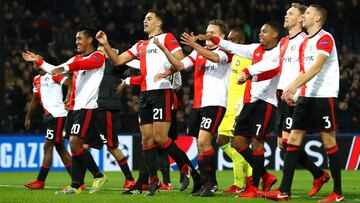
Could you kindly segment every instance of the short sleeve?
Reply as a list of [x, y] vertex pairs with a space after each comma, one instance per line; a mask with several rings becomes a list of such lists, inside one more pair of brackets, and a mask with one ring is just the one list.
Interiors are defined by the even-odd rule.
[[331, 53], [334, 46], [334, 42], [331, 36], [327, 35], [325, 35], [321, 37], [318, 41], [316, 45], [318, 51], [326, 55], [327, 56], [329, 56]]
[[181, 48], [178, 42], [172, 33], [167, 33], [165, 37], [164, 44], [167, 49], [173, 54], [177, 51], [181, 49]]
[[139, 56], [138, 51], [138, 46], [139, 42], [138, 42], [135, 44], [129, 49], [127, 51], [133, 58], [137, 58]]
[[57, 83], [62, 85], [65, 81], [67, 78], [67, 77], [63, 75], [58, 75], [60, 76], [52, 76], [52, 79]]
[[194, 66], [196, 61], [197, 53], [194, 49], [190, 54], [180, 61], [183, 63], [185, 69], [187, 69]]
[[33, 82], [32, 86], [33, 84], [33, 93], [35, 94], [39, 94], [38, 87], [37, 89], [37, 84], [41, 83], [40, 82], [40, 76], [39, 78], [38, 76], [34, 78]]
[[231, 54], [225, 51], [226, 50], [219, 49], [215, 51], [214, 52], [219, 55], [220, 61], [218, 62], [223, 63], [230, 63], [232, 59], [233, 54]]

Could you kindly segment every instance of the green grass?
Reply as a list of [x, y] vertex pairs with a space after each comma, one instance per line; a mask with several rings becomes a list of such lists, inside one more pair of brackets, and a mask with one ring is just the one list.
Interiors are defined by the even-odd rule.
[[[225, 195], [218, 191], [214, 197], [207, 198], [195, 197], [191, 197], [190, 194], [192, 183], [186, 191], [182, 192], [177, 191], [179, 178], [177, 172], [172, 172], [171, 177], [175, 191], [159, 192], [154, 197], [144, 197], [144, 195], [139, 195], [125, 196], [120, 194], [120, 189], [123, 183], [123, 175], [119, 172], [107, 172], [106, 174], [109, 178], [109, 182], [105, 185], [103, 189], [94, 194], [89, 194], [87, 189], [78, 195], [66, 196], [59, 196], [54, 194], [55, 191], [70, 183], [69, 176], [64, 172], [50, 172], [44, 190], [30, 190], [22, 186], [24, 183], [29, 182], [35, 179], [38, 174], [34, 172], [2, 172], [0, 175], [0, 202], [33, 202], [40, 203], [47, 202], [51, 203], [58, 202], [81, 202], [92, 203], [105, 202], [109, 203], [114, 202], [159, 202], [157, 203], [172, 202], [190, 203], [197, 202], [212, 202], [216, 203], [233, 202], [271, 202], [268, 200], [264, 200], [260, 198], [243, 200], [235, 199], [233, 195]], [[308, 172], [303, 170], [296, 170], [292, 193], [294, 197], [290, 202], [317, 202], [318, 199], [327, 195], [332, 191], [332, 181], [325, 185], [315, 198], [309, 198], [307, 195], [312, 183], [312, 178]], [[346, 202], [360, 202], [360, 184], [359, 171], [342, 171], [343, 185], [343, 190]], [[217, 173], [220, 190], [225, 189], [232, 184], [233, 178], [232, 171], [222, 171]], [[90, 187], [93, 179], [87, 174], [86, 181], [86, 185]], [[273, 172], [279, 177], [282, 177], [281, 172]], [[274, 188], [278, 187], [280, 181], [278, 181]]]

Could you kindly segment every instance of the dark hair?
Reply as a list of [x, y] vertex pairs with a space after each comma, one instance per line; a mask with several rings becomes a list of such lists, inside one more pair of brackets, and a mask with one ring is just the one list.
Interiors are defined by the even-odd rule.
[[304, 5], [299, 3], [293, 3], [292, 2], [291, 7], [293, 7], [299, 10], [301, 14], [304, 14], [306, 9], [307, 9], [307, 6]]
[[76, 32], [84, 32], [84, 35], [89, 38], [92, 38], [92, 44], [94, 48], [97, 47], [97, 40], [95, 39], [96, 33], [96, 29], [94, 27], [87, 25], [80, 25], [76, 28]]
[[220, 29], [223, 35], [224, 34], [226, 35], [228, 32], [228, 26], [224, 21], [217, 19], [213, 20], [210, 20], [208, 24], [209, 25], [214, 25], [219, 26]]
[[312, 7], [316, 9], [319, 13], [321, 17], [321, 22], [323, 25], [326, 21], [327, 17], [327, 12], [325, 8], [317, 4], [312, 4], [308, 7]]
[[245, 34], [244, 29], [240, 27], [238, 27], [231, 29], [230, 32], [234, 32], [238, 33], [239, 37], [240, 37], [240, 41], [244, 41], [245, 43], [246, 38]]
[[164, 24], [164, 16], [161, 12], [154, 10], [149, 10], [148, 13], [154, 13], [157, 19], [161, 22], [161, 26], [159, 27], [163, 28]]
[[264, 24], [266, 24], [270, 26], [273, 30], [279, 34], [279, 36], [280, 36], [282, 28], [278, 22], [276, 21], [269, 21]]

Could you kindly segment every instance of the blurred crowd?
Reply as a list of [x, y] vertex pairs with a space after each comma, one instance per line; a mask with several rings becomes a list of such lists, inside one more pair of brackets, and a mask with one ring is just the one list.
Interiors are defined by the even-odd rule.
[[[5, 118], [0, 124], [0, 132], [5, 133], [25, 132], [23, 125], [25, 115], [32, 97], [32, 79], [36, 74], [33, 70], [32, 65], [23, 61], [20, 54], [24, 50], [31, 50], [41, 55], [56, 58], [58, 63], [63, 62], [75, 54], [75, 28], [80, 24], [91, 24], [106, 32], [110, 40], [114, 41], [116, 47], [122, 51], [126, 50], [138, 40], [147, 38], [143, 31], [143, 19], [148, 10], [156, 10], [165, 16], [165, 31], [170, 31], [178, 38], [184, 32], [204, 33], [209, 19], [222, 19], [226, 21], [230, 28], [241, 27], [246, 31], [247, 43], [257, 42], [259, 30], [262, 24], [269, 20], [276, 20], [283, 24], [283, 18], [292, 1], [282, 0], [251, 0], [247, 1], [233, 0], [225, 1], [203, 0], [194, 1], [188, 0], [56, 0], [49, 1], [45, 0], [30, 1], [24, 0], [14, 0], [5, 2], [5, 13], [1, 14], [5, 19], [5, 47], [1, 47], [5, 53], [5, 112], [2, 112]], [[359, 132], [358, 125], [360, 121], [360, 83], [360, 15], [355, 15], [360, 9], [360, 0], [325, 0], [311, 1], [299, 0], [298, 2], [306, 4], [313, 3], [318, 3], [324, 6], [328, 11], [328, 19], [325, 28], [334, 35], [339, 56], [341, 72], [340, 92], [338, 102], [338, 114], [339, 132]], [[127, 87], [123, 93], [124, 110], [120, 114], [121, 118], [118, 122], [121, 132], [138, 132], [137, 114], [139, 87]], [[184, 132], [186, 128], [186, 119], [191, 110], [193, 93], [192, 71], [182, 72], [183, 80], [183, 86], [177, 91], [180, 101], [177, 119], [180, 131]], [[30, 132], [41, 132], [41, 120], [42, 113], [40, 109], [33, 118], [33, 126]], [[131, 70], [125, 72], [124, 76], [140, 74], [138, 72]], [[183, 46], [185, 53], [190, 53], [189, 48]]]

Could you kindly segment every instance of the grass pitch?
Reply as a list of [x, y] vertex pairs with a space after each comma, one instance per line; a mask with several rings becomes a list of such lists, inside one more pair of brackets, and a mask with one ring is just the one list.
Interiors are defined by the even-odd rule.
[[[98, 192], [93, 194], [89, 194], [87, 189], [78, 195], [66, 196], [60, 196], [53, 193], [64, 186], [70, 184], [70, 179], [67, 173], [63, 172], [49, 172], [46, 184], [45, 189], [41, 190], [29, 190], [22, 185], [33, 180], [37, 177], [37, 172], [0, 172], [0, 202], [15, 202], [13, 203], [28, 202], [40, 203], [47, 202], [51, 203], [60, 202], [78, 202], [95, 203], [102, 202], [106, 203], [113, 202], [155, 202], [159, 203], [176, 202], [186, 203], [201, 202], [214, 203], [237, 202], [272, 202], [269, 200], [265, 200], [261, 198], [249, 199], [235, 199], [234, 195], [224, 194], [220, 191], [227, 188], [233, 183], [233, 176], [232, 171], [218, 171], [217, 176], [220, 189], [214, 197], [209, 197], [205, 198], [199, 197], [191, 197], [190, 193], [192, 186], [192, 182], [184, 192], [178, 192], [178, 187], [179, 177], [178, 172], [171, 172], [172, 185], [174, 186], [174, 191], [163, 191], [157, 192], [155, 196], [151, 197], [145, 197], [144, 194], [127, 196], [119, 194], [124, 180], [122, 172], [107, 172], [106, 174], [109, 178], [109, 182]], [[326, 196], [331, 192], [333, 183], [331, 179], [314, 198], [306, 196], [312, 185], [312, 177], [307, 171], [301, 170], [296, 170], [292, 191], [293, 199], [289, 202], [317, 202], [319, 198]], [[345, 198], [345, 202], [360, 202], [360, 175], [359, 171], [342, 171], [343, 185], [343, 191]], [[87, 173], [86, 180], [86, 186], [90, 189], [92, 182], [92, 177]], [[274, 172], [278, 177], [283, 177], [281, 172]], [[278, 183], [272, 188], [278, 188], [281, 178], [279, 178]], [[137, 172], [133, 173], [137, 178]]]

